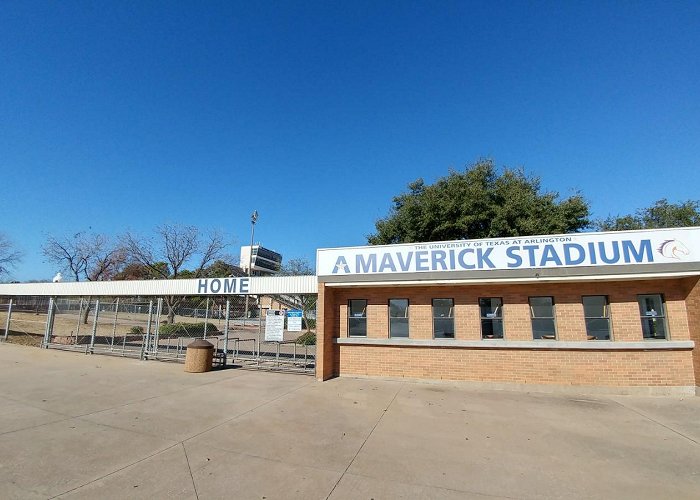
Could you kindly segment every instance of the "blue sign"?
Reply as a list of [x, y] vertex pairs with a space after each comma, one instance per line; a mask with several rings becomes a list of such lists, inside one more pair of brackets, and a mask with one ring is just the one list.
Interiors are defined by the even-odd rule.
[[287, 314], [287, 327], [288, 331], [302, 331], [302, 310], [288, 310], [286, 314]]

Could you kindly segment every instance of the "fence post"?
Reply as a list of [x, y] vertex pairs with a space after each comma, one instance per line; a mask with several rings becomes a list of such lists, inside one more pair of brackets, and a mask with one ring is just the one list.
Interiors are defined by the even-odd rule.
[[205, 320], [204, 333], [204, 339], [208, 338], [207, 337], [207, 334], [209, 314], [209, 307], [210, 301], [209, 297], [207, 297], [206, 302]]
[[260, 297], [258, 295], [258, 306], [259, 310], [258, 315], [258, 324], [257, 347], [257, 357], [256, 355], [258, 365], [259, 367], [260, 361], [260, 347], [262, 328], [262, 306], [260, 301]]
[[53, 297], [49, 299], [47, 315], [46, 325], [42, 347], [47, 348], [49, 343], [53, 328], [52, 321], [53, 319], [54, 301]]
[[76, 335], [75, 344], [76, 346], [79, 342], [79, 338], [80, 326], [82, 321], [83, 299], [84, 298], [80, 297], [79, 308], [77, 324], [76, 331]]
[[118, 311], [119, 307], [119, 297], [116, 298], [115, 309], [115, 313], [114, 318], [112, 335], [111, 344], [111, 350], [113, 350], [117, 324]]
[[231, 298], [227, 297], [226, 302], [226, 307], [224, 329], [224, 367], [226, 366], [227, 362], [228, 347], [229, 337], [229, 331], [230, 309], [230, 299]]
[[92, 352], [94, 345], [97, 327], [99, 313], [99, 309], [100, 303], [99, 299], [96, 299], [95, 306], [95, 311], [93, 321], [93, 326], [91, 334], [90, 347], [90, 351]]
[[156, 311], [155, 330], [153, 335], [154, 343], [154, 347], [153, 349], [154, 353], [157, 353], [159, 346], [160, 324], [160, 320], [162, 312], [163, 298], [159, 297], [157, 302]]
[[8, 337], [12, 311], [13, 299], [11, 298], [9, 302], [8, 309], [8, 311], [6, 320], [4, 337], [4, 341], [8, 341], [7, 340]]
[[153, 302], [152, 298], [149, 302], [149, 308], [147, 324], [147, 329], [145, 337], [145, 341], [143, 343], [142, 347], [141, 360], [145, 359], [146, 355], [146, 351], [148, 350], [151, 336], [151, 328], [153, 308]]

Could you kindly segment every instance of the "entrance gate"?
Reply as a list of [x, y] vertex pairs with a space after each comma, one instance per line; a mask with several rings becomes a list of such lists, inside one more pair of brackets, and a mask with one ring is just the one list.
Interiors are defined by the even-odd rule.
[[[255, 296], [245, 313], [245, 295], [208, 297], [169, 296], [153, 297], [122, 296], [114, 297], [11, 297], [0, 302], [0, 341], [12, 342], [29, 339], [36, 345], [46, 348], [77, 351], [91, 354], [110, 355], [152, 360], [184, 362], [187, 345], [197, 339], [205, 339], [215, 345], [215, 366], [223, 366], [313, 374], [315, 368], [316, 348], [313, 336], [303, 332], [284, 332], [284, 339], [278, 342], [265, 341], [265, 310], [269, 308], [290, 309], [301, 306], [293, 297], [281, 295]], [[305, 330], [311, 330], [315, 325], [315, 303], [313, 309], [305, 310]]]

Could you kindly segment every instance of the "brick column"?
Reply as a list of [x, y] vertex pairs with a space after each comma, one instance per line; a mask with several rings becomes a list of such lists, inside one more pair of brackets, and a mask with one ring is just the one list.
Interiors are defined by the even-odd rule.
[[[700, 386], [700, 279], [696, 278], [688, 278], [685, 283], [687, 294], [685, 302], [687, 313], [687, 317], [689, 338], [695, 342], [695, 346], [692, 352], [695, 381], [695, 386]], [[696, 390], [696, 394], [700, 394], [700, 388]]]
[[555, 303], [555, 309], [557, 328], [557, 338], [561, 341], [586, 341], [587, 339], [583, 306], [580, 302], [567, 301], [563, 302]]
[[334, 367], [335, 367], [338, 348], [334, 343], [334, 338], [338, 336], [336, 329], [338, 312], [334, 302], [334, 294], [333, 289], [325, 287], [324, 283], [319, 283], [317, 306], [317, 335], [316, 358], [316, 378], [321, 381], [329, 379], [336, 375]]
[[455, 303], [455, 339], [462, 340], [472, 341], [481, 340], [481, 330], [480, 311], [478, 302], [474, 299], [467, 303], [460, 301]]
[[638, 342], [643, 340], [641, 322], [638, 303], [637, 301], [627, 301], [621, 302], [615, 301], [612, 296], [610, 305], [613, 341], [627, 341]]
[[533, 340], [529, 303], [525, 302], [511, 302], [507, 299], [511, 297], [504, 297], [504, 305], [503, 314], [504, 320], [505, 338], [510, 341], [529, 341]]

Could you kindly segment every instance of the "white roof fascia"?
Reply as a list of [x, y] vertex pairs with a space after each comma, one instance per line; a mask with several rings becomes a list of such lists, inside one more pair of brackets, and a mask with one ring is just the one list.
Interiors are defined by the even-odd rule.
[[603, 275], [573, 276], [506, 278], [488, 278], [441, 280], [372, 281], [324, 282], [325, 287], [369, 287], [420, 286], [480, 285], [487, 284], [491, 285], [506, 284], [531, 284], [547, 282], [584, 282], [649, 280], [660, 279], [667, 279], [700, 276], [700, 272], [689, 272], [675, 273], [668, 272], [664, 273], [651, 273]]
[[[185, 279], [169, 280], [98, 281], [91, 282], [34, 283], [0, 284], [0, 296], [100, 296], [111, 297], [121, 296], [210, 295], [283, 295], [316, 294], [318, 288], [316, 276], [292, 276], [274, 277]], [[223, 287], [225, 279], [228, 288]]]

